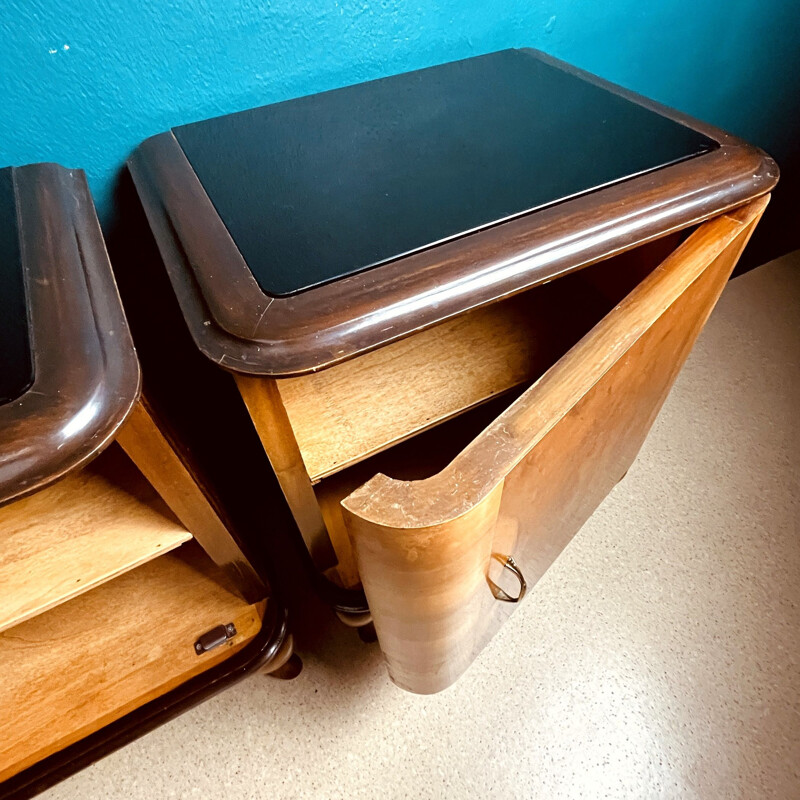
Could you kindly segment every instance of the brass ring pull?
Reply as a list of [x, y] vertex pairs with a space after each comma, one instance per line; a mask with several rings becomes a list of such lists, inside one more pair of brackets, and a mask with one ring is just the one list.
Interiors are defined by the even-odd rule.
[[516, 597], [511, 596], [487, 576], [486, 579], [495, 598], [505, 602], [515, 603], [519, 602], [524, 598], [527, 588], [527, 584], [523, 575], [512, 556], [493, 552], [491, 557], [502, 564], [504, 568], [509, 570], [515, 575], [519, 582], [519, 591]]

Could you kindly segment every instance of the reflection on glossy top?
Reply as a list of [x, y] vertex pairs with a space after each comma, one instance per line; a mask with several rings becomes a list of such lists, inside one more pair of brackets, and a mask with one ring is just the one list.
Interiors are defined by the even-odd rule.
[[177, 128], [173, 132], [262, 290], [273, 295], [290, 294], [346, 276], [453, 237], [711, 150], [717, 143], [698, 132], [539, 59], [529, 52], [509, 50], [280, 103]]
[[18, 397], [33, 382], [33, 367], [30, 350], [25, 293], [20, 252], [15, 199], [13, 184], [12, 168], [0, 169], [0, 403], [5, 403]]

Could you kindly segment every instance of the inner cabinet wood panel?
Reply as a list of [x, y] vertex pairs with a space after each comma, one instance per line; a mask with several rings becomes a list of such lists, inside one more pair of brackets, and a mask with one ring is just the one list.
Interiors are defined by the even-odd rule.
[[556, 309], [542, 294], [526, 295], [473, 312], [357, 358], [316, 373], [276, 381], [307, 472], [313, 483], [531, 378], [539, 366], [547, 362], [557, 344], [553, 334]]
[[192, 538], [128, 458], [115, 444], [85, 468], [32, 495], [0, 508], [0, 632], [163, 554]]
[[420, 693], [437, 692], [455, 681], [514, 606], [496, 599], [487, 578], [501, 582], [499, 559], [512, 555], [530, 585], [536, 581], [631, 464], [682, 365], [721, 292], [768, 200], [763, 198], [703, 225], [581, 340], [463, 450], [445, 469], [421, 481], [402, 481], [378, 474], [343, 500], [344, 517], [355, 546], [358, 569], [392, 678], [402, 687]]
[[[227, 658], [253, 638], [260, 630], [264, 604], [248, 604], [226, 588], [222, 574], [190, 543], [177, 551], [152, 561], [58, 607], [37, 616], [0, 635], [0, 781], [76, 741]], [[197, 639], [211, 628], [233, 622], [238, 634], [225, 644], [198, 656], [193, 646]]]

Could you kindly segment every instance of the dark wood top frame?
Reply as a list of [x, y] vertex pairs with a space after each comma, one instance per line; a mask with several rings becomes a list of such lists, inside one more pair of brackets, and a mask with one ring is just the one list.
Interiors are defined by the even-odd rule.
[[0, 406], [0, 503], [8, 502], [42, 488], [90, 460], [109, 444], [133, 407], [140, 393], [140, 369], [114, 280], [84, 173], [54, 164], [37, 164], [12, 169], [21, 257], [29, 317], [28, 331], [33, 362], [33, 383], [16, 398]]
[[253, 375], [286, 376], [316, 371], [466, 312], [520, 292], [675, 231], [690, 227], [769, 192], [778, 180], [778, 167], [768, 155], [743, 141], [538, 52], [527, 51], [539, 59], [678, 122], [714, 140], [719, 146], [707, 153], [602, 188], [298, 294], [276, 298], [263, 293], [171, 131], [143, 142], [128, 163], [182, 310], [197, 346], [210, 359], [231, 371]]

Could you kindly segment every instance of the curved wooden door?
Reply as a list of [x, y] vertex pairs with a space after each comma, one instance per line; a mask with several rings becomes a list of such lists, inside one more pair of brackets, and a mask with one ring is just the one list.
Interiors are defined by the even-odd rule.
[[391, 677], [401, 687], [421, 694], [441, 691], [458, 678], [516, 605], [496, 599], [488, 579], [500, 583], [503, 568], [491, 554], [512, 555], [530, 587], [544, 572], [630, 466], [768, 201], [762, 198], [702, 225], [668, 258], [438, 474], [421, 481], [397, 481], [379, 473], [342, 501], [345, 521], [355, 548], [359, 571]]

